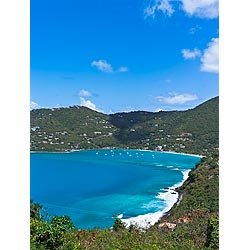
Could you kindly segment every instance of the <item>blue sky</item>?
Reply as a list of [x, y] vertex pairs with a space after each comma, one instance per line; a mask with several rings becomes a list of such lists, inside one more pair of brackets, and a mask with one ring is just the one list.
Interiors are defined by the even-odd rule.
[[31, 108], [54, 107], [81, 105], [106, 113], [139, 110], [153, 111], [164, 110], [184, 110], [195, 106], [219, 94], [218, 71], [219, 24], [218, 11], [218, 0], [178, 0], [174, 1], [164, 0], [73, 0], [69, 1], [63, 0], [30, 0], [30, 102]]

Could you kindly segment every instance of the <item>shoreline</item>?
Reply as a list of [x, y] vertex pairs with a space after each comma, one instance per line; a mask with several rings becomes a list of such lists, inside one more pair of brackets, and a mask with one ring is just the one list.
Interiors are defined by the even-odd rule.
[[61, 151], [30, 151], [30, 153], [68, 153], [84, 151], [95, 150], [136, 150], [141, 151], [150, 152], [157, 153], [155, 152], [162, 153], [179, 154], [190, 156], [192, 156], [202, 158], [207, 156], [205, 156], [196, 154], [186, 153], [171, 151], [159, 151], [155, 150], [139, 149], [121, 148], [115, 148], [110, 147], [106, 148], [102, 148], [84, 149], [76, 149]]
[[162, 151], [152, 150], [138, 149], [134, 149], [137, 150], [151, 152], [167, 153], [176, 154], [180, 154], [184, 155], [197, 157], [201, 158], [206, 157], [201, 155], [195, 154], [186, 153], [171, 151]]
[[[122, 219], [120, 220], [125, 223], [126, 228], [127, 228], [131, 225], [135, 225], [139, 227], [141, 229], [147, 229], [154, 225], [160, 221], [162, 217], [167, 215], [173, 207], [181, 201], [182, 197], [181, 193], [178, 191], [176, 189], [182, 186], [189, 176], [188, 175], [191, 170], [191, 169], [183, 171], [182, 170], [183, 176], [183, 180], [180, 182], [172, 186], [167, 189], [168, 190], [167, 192], [165, 188], [160, 190], [166, 192], [162, 193], [164, 192], [159, 192], [157, 196], [157, 198], [165, 200], [166, 204], [167, 202], [170, 203], [165, 205], [167, 205], [163, 210], [152, 213], [150, 213], [129, 218], [125, 219], [120, 218]], [[176, 192], [175, 193], [174, 198], [173, 196], [172, 191]], [[169, 197], [173, 198], [170, 202]]]

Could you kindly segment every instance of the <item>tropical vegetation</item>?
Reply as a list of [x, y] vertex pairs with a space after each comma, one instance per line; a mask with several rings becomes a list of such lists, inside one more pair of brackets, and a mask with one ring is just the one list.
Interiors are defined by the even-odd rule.
[[193, 109], [185, 111], [170, 111], [150, 112], [140, 111], [125, 113], [119, 113], [108, 115], [91, 110], [85, 107], [75, 106], [67, 108], [45, 109], [40, 109], [32, 110], [30, 115], [31, 127], [30, 147], [32, 151], [62, 151], [99, 148], [111, 147], [122, 148], [130, 148], [171, 151], [201, 154], [218, 148], [219, 142], [218, 131], [219, 111], [218, 113], [219, 98], [215, 97], [200, 105]]

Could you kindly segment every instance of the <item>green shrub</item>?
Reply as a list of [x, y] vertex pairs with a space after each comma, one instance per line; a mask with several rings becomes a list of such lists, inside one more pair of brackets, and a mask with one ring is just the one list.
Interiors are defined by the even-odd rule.
[[113, 226], [113, 230], [117, 232], [125, 229], [126, 227], [125, 228], [125, 223], [123, 223], [120, 219], [116, 218]]
[[216, 215], [212, 215], [209, 219], [208, 223], [207, 236], [207, 246], [209, 246], [215, 249], [218, 249], [219, 247], [219, 217], [217, 213]]
[[30, 210], [31, 208], [30, 217], [30, 237], [31, 245], [33, 249], [42, 249], [42, 245], [47, 249], [52, 249], [50, 250], [56, 249], [63, 244], [64, 233], [74, 228], [73, 224], [71, 220], [68, 216], [53, 216], [51, 220], [44, 220], [41, 214], [41, 205], [33, 203], [31, 200]]

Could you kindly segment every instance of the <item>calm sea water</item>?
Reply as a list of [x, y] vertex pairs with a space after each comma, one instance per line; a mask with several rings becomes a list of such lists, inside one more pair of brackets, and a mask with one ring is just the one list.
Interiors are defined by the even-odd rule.
[[74, 225], [79, 228], [92, 228], [96, 227], [103, 228], [113, 226], [115, 216], [125, 219], [133, 218], [139, 215], [145, 215], [162, 211], [173, 202], [172, 196], [177, 195], [172, 191], [168, 191], [168, 195], [163, 196], [167, 191], [162, 189], [175, 186], [183, 181], [184, 173], [194, 167], [196, 163], [200, 161], [199, 157], [187, 155], [137, 150], [109, 150], [90, 150], [67, 153], [31, 153], [30, 178], [30, 196], [34, 201], [42, 204], [49, 214], [54, 215], [69, 215], [73, 221]]

